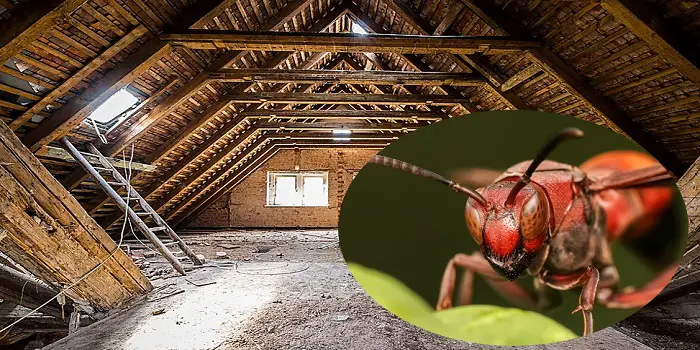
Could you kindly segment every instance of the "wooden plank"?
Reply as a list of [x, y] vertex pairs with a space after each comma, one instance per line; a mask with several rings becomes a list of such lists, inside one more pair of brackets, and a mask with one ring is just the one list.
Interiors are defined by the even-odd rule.
[[60, 21], [67, 17], [88, 0], [46, 0], [37, 3], [33, 3], [29, 5], [24, 5], [20, 8], [14, 11], [9, 19], [3, 21], [3, 29], [0, 33], [0, 66], [8, 60], [19, 53], [34, 41], [44, 35]]
[[442, 35], [450, 28], [457, 18], [459, 18], [463, 14], [465, 9], [463, 3], [454, 1], [455, 2], [450, 2], [448, 6], [444, 9], [445, 15], [432, 34], [437, 36]]
[[160, 36], [162, 40], [168, 41], [172, 44], [196, 49], [209, 50], [228, 49], [235, 50], [272, 51], [343, 52], [355, 52], [433, 54], [441, 53], [464, 54], [480, 53], [491, 55], [505, 55], [521, 53], [525, 50], [539, 47], [539, 43], [531, 40], [514, 40], [508, 37], [423, 36], [418, 35], [377, 34], [284, 32], [280, 33], [194, 30], [165, 34]]
[[[131, 162], [130, 164], [121, 159], [113, 158], [107, 158], [114, 167], [125, 169], [130, 168], [135, 171], [144, 172], [154, 172], [157, 168], [156, 166], [137, 162]], [[75, 162], [75, 158], [62, 148], [49, 146], [45, 146], [37, 155], [38, 156], [48, 158], [58, 159], [70, 162]], [[98, 158], [91, 154], [83, 152], [83, 156], [87, 158], [92, 165], [99, 166]]]
[[436, 106], [445, 105], [451, 105], [463, 103], [470, 103], [469, 99], [464, 97], [454, 97], [446, 95], [406, 94], [396, 94], [392, 95], [388, 94], [379, 95], [375, 94], [358, 94], [336, 93], [325, 94], [303, 93], [286, 93], [256, 92], [254, 93], [226, 95], [227, 100], [237, 103], [280, 103], [289, 104], [293, 103], [316, 104], [355, 104], [378, 105], [432, 105]]
[[406, 110], [402, 111], [384, 110], [300, 110], [278, 109], [260, 109], [256, 110], [240, 112], [239, 116], [245, 118], [268, 118], [272, 119], [301, 118], [324, 119], [355, 119], [359, 120], [374, 119], [409, 120], [418, 120], [437, 121], [443, 118], [430, 111]]
[[506, 81], [500, 87], [501, 91], [507, 91], [515, 87], [524, 81], [530, 78], [543, 70], [536, 64], [532, 64], [517, 73]]
[[[612, 129], [629, 137], [643, 147], [671, 172], [677, 176], [684, 173], [687, 168], [678, 158], [659, 144], [627, 115], [618, 109], [613, 101], [604, 96], [570, 66], [560, 58], [544, 47], [540, 47], [531, 50], [527, 53], [533, 61], [539, 62], [545, 72], [558, 78], [570, 87], [570, 92], [578, 98], [584, 100], [589, 107]], [[477, 13], [481, 19], [505, 33], [519, 37], [526, 37], [529, 30], [523, 27], [518, 23], [513, 21], [491, 2], [480, 0], [462, 0], [469, 7]]]
[[78, 125], [109, 98], [115, 93], [128, 85], [137, 77], [150, 68], [153, 64], [171, 51], [171, 47], [156, 39], [153, 39], [123, 62], [86, 90], [79, 96], [57, 111], [49, 118], [42, 121], [39, 126], [31, 131], [22, 139], [23, 143], [33, 151], [36, 151], [42, 147], [67, 134]]
[[197, 200], [193, 206], [189, 207], [187, 213], [183, 215], [170, 216], [177, 229], [182, 229], [187, 223], [186, 219], [195, 217], [205, 209], [248, 177], [253, 172], [263, 165], [277, 153], [277, 150], [286, 149], [311, 148], [315, 149], [322, 148], [350, 148], [379, 149], [385, 148], [387, 144], [371, 142], [372, 143], [358, 143], [350, 142], [346, 144], [336, 143], [329, 144], [313, 140], [306, 142], [292, 142], [281, 140], [275, 140], [258, 153], [258, 156], [249, 159], [243, 169], [229, 174], [217, 185], [216, 189]]
[[633, 33], [643, 41], [652, 49], [675, 67], [687, 78], [700, 87], [700, 70], [697, 66], [700, 58], [697, 45], [693, 45], [692, 41], [684, 40], [685, 35], [674, 31], [674, 27], [653, 10], [644, 2], [627, 0], [605, 0], [600, 3], [605, 10], [614, 16], [616, 20], [622, 23]]
[[412, 85], [435, 86], [445, 85], [462, 86], [480, 86], [484, 84], [484, 80], [475, 74], [463, 73], [421, 72], [387, 71], [370, 72], [366, 71], [338, 71], [293, 69], [289, 70], [251, 69], [223, 69], [211, 74], [211, 79], [228, 82], [286, 83], [310, 84], [325, 83], [350, 84], [397, 85]]
[[37, 113], [41, 111], [56, 100], [67, 93], [113, 57], [148, 31], [144, 26], [138, 26], [129, 33], [92, 60], [60, 85], [46, 95], [39, 101], [34, 104], [17, 118], [8, 125], [12, 130], [16, 130], [33, 117]]
[[[338, 148], [360, 144], [365, 147], [377, 147], [381, 148], [385, 147], [388, 143], [369, 142], [363, 140], [357, 141], [352, 140], [352, 136], [348, 137], [349, 140], [330, 142], [319, 140], [304, 140], [286, 141], [282, 138], [276, 138], [274, 134], [260, 139], [270, 139], [272, 145], [283, 145], [295, 147], [305, 145], [316, 148], [326, 145], [331, 147]], [[165, 216], [168, 220], [173, 219], [178, 212], [201, 194], [218, 182], [215, 192], [217, 192], [221, 189], [226, 187], [226, 185], [221, 186], [221, 182], [226, 183], [232, 176], [227, 176], [222, 179], [217, 176], [210, 178], [202, 184], [194, 191], [190, 193], [176, 205], [168, 210]], [[258, 151], [259, 146], [251, 147], [247, 148], [244, 152], [236, 156], [235, 160], [227, 164], [219, 170], [218, 174], [225, 174], [236, 167], [241, 161], [245, 159], [252, 153], [256, 153], [258, 157], [265, 152], [266, 148], [272, 146], [265, 145], [262, 150]]]
[[[200, 166], [195, 171], [177, 182], [180, 182], [166, 194], [159, 199], [153, 206], [156, 210], [160, 210], [167, 203], [181, 192], [197, 181], [222, 162], [233, 163], [227, 160], [231, 152], [237, 149], [251, 137], [261, 131], [331, 131], [337, 129], [341, 129], [350, 130], [354, 132], [371, 131], [404, 132], [412, 131], [416, 128], [429, 125], [423, 122], [407, 123], [375, 123], [349, 124], [341, 122], [329, 123], [303, 123], [287, 122], [283, 123], [267, 121], [254, 124], [239, 137], [240, 142], [233, 142], [218, 151], [216, 155]], [[163, 184], [167, 183], [182, 168], [175, 168], [176, 172], [169, 178], [161, 177]], [[288, 135], [275, 135], [270, 137], [282, 137], [286, 138], [294, 136], [292, 133]], [[212, 176], [209, 180], [215, 180], [216, 176]], [[253, 145], [257, 143], [259, 141], [254, 141]]]
[[[48, 282], [72, 283], [100, 262], [105, 261], [104, 265], [74, 287], [72, 295], [89, 301], [96, 307], [103, 310], [118, 306], [127, 300], [151, 290], [152, 285], [124, 252], [120, 250], [104, 231], [85, 211], [75, 198], [71, 196], [4, 123], [0, 123], [0, 162], [11, 164], [0, 169], [5, 181], [0, 181], [3, 187], [4, 215], [3, 227], [9, 235], [3, 242], [11, 241], [14, 245], [13, 254], [21, 253], [18, 262], [25, 268]], [[32, 216], [39, 218], [42, 223], [38, 223]], [[112, 258], [104, 260], [113, 251]]]
[[[37, 151], [42, 147], [66, 135], [112, 95], [129, 84], [163, 57], [172, 52], [172, 47], [168, 43], [155, 38], [151, 38], [133, 54], [115, 68], [108, 72], [103, 78], [65, 106], [48, 118], [42, 121], [39, 126], [31, 131], [23, 138], [23, 142], [33, 151]], [[193, 5], [188, 6], [185, 13], [172, 25], [172, 30], [184, 30], [190, 28], [200, 19], [207, 15], [220, 4], [220, 0], [202, 0]]]
[[[3, 303], [10, 302], [23, 306], [31, 310], [37, 309], [48, 300], [52, 299], [58, 291], [48, 287], [43, 283], [20, 272], [0, 264], [0, 298], [3, 299]], [[48, 315], [61, 319], [63, 314], [60, 304], [55, 300], [38, 310], [43, 314]], [[68, 298], [65, 308], [67, 311], [72, 309], [72, 303]]]

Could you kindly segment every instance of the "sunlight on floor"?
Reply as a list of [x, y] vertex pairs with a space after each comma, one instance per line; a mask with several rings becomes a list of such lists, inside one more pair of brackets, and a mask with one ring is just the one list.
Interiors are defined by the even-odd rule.
[[242, 330], [256, 309], [260, 308], [271, 302], [275, 295], [277, 276], [265, 276], [266, 284], [247, 284], [251, 287], [246, 288], [246, 283], [234, 285], [224, 278], [219, 280], [217, 284], [210, 285], [198, 288], [196, 293], [183, 293], [184, 297], [165, 307], [165, 313], [151, 317], [141, 323], [130, 338], [123, 344], [123, 349], [136, 350], [167, 349], [211, 349], [219, 345], [233, 334]]

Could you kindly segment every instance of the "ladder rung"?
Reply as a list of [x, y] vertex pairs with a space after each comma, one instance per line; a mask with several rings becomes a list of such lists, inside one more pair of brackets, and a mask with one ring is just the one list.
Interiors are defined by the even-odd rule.
[[93, 168], [99, 171], [111, 171], [109, 172], [113, 171], [113, 169], [100, 167], [94, 166], [93, 167]]
[[136, 215], [139, 216], [145, 216], [152, 215], [151, 213], [147, 212], [137, 212]]
[[160, 231], [164, 231], [168, 229], [164, 226], [160, 226], [160, 227], [151, 228], [149, 229], [153, 232]]
[[112, 182], [108, 181], [107, 183], [110, 185], [117, 186], [125, 186], [127, 185], [121, 182]]

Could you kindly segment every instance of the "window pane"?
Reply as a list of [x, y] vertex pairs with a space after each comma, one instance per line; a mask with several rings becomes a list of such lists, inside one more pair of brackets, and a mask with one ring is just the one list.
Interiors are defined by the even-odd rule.
[[303, 204], [306, 205], [319, 205], [317, 206], [327, 205], [327, 193], [325, 190], [324, 178], [316, 176], [306, 176], [303, 180]]
[[275, 199], [274, 204], [279, 205], [299, 205], [299, 197], [296, 191], [296, 178], [291, 176], [279, 176], [275, 178]]
[[109, 98], [92, 113], [89, 118], [102, 123], [107, 123], [136, 104], [138, 102], [138, 98], [137, 98], [125, 90], [120, 90]]

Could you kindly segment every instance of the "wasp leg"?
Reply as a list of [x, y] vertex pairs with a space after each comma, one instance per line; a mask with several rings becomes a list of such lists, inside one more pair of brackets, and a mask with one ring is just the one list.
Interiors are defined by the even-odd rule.
[[596, 297], [598, 284], [600, 279], [599, 271], [594, 267], [590, 266], [574, 273], [566, 274], [551, 274], [546, 271], [541, 275], [542, 280], [549, 286], [555, 289], [562, 290], [568, 290], [579, 286], [583, 286], [579, 299], [579, 306], [571, 314], [581, 311], [583, 315], [584, 323], [584, 336], [591, 334], [593, 331], [593, 321], [592, 310]]
[[437, 310], [444, 310], [452, 307], [452, 299], [454, 291], [456, 276], [456, 268], [459, 267], [465, 270], [462, 286], [462, 291], [460, 301], [462, 305], [470, 304], [473, 294], [473, 284], [474, 274], [477, 273], [485, 278], [488, 283], [501, 295], [505, 298], [512, 301], [517, 304], [526, 304], [526, 306], [533, 307], [536, 303], [536, 297], [516, 283], [508, 281], [492, 269], [486, 260], [477, 251], [471, 255], [461, 254], [456, 254], [448, 263], [443, 276], [437, 306]]
[[626, 288], [619, 292], [600, 295], [598, 296], [599, 302], [609, 308], [616, 308], [621, 309], [642, 307], [646, 305], [662, 291], [676, 273], [677, 265], [674, 264], [645, 285], [638, 289], [631, 287]]

